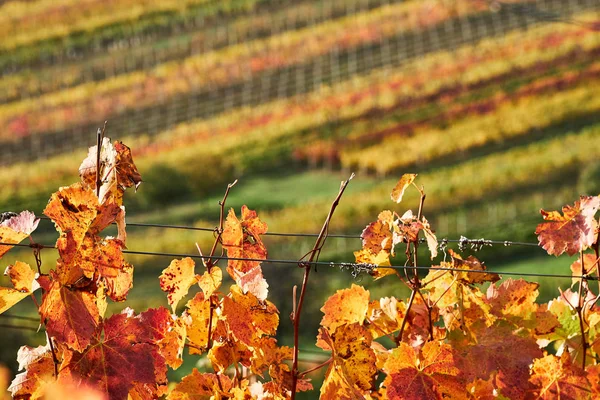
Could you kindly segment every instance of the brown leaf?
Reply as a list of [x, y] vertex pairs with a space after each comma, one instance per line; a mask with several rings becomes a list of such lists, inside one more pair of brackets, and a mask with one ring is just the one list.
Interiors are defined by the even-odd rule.
[[566, 252], [570, 255], [574, 255], [580, 251], [586, 249], [595, 243], [598, 224], [594, 217], [596, 212], [600, 206], [600, 197], [596, 196], [581, 196], [579, 200], [575, 202], [574, 206], [563, 206], [563, 215], [556, 211], [547, 212], [541, 209], [541, 214], [546, 221], [538, 225], [535, 232], [538, 236], [539, 244], [542, 247], [551, 255], [558, 256]]
[[406, 188], [413, 182], [417, 175], [418, 174], [404, 174], [400, 179], [394, 188], [391, 193], [391, 199], [397, 203], [400, 203], [404, 194]]

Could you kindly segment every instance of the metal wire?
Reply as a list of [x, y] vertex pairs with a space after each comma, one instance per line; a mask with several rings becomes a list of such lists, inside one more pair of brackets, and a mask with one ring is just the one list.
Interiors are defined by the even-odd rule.
[[[236, 257], [218, 256], [204, 256], [193, 254], [140, 251], [132, 250], [123, 250], [122, 253], [127, 254], [149, 256], [161, 256], [175, 258], [184, 258], [188, 257], [194, 259], [207, 260], [205, 259], [220, 260], [243, 261], [258, 262], [270, 264], [305, 265], [338, 267], [349, 269], [354, 269], [362, 271], [371, 271], [377, 268], [401, 270], [409, 269], [418, 270], [434, 270], [471, 273], [486, 273], [498, 275], [540, 277], [593, 280], [598, 280], [598, 278], [588, 275], [569, 275], [502, 271], [476, 270], [467, 269], [451, 268], [436, 266], [378, 266], [374, 264], [343, 262], [314, 261], [310, 263], [296, 260], [282, 259], [267, 259]], [[4, 245], [24, 247], [55, 248], [54, 246], [35, 244], [15, 244], [0, 242], [0, 245]]]
[[5, 318], [22, 320], [35, 322], [39, 322], [41, 320], [38, 318], [30, 317], [18, 315], [10, 314], [0, 314], [0, 318]]

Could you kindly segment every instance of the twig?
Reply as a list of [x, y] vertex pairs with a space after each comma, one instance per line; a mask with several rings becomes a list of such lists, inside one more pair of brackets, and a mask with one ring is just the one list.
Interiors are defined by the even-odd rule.
[[[582, 368], [585, 369], [586, 361], [586, 354], [588, 346], [585, 335], [584, 327], [583, 304], [583, 291], [584, 281], [587, 287], [587, 281], [583, 278], [582, 278], [579, 285], [578, 294], [578, 304], [575, 309], [578, 315], [579, 319], [580, 330], [581, 336], [581, 343], [583, 352], [582, 359]], [[586, 275], [586, 271], [584, 263], [584, 255], [583, 248], [580, 252], [580, 260], [582, 268], [582, 277]]]
[[416, 291], [412, 290], [405, 314], [403, 318], [401, 326], [397, 336], [396, 337], [395, 341], [398, 346], [402, 340], [402, 337], [408, 316], [410, 310], [414, 301], [414, 299], [416, 295]]
[[[595, 261], [597, 277], [600, 278], [600, 248], [599, 250], [600, 244], [600, 217], [599, 220], [598, 229], [596, 241], [593, 246], [594, 252], [595, 252], [596, 262]], [[600, 297], [600, 279], [598, 279], [598, 294]], [[582, 265], [582, 273], [583, 271], [583, 263]]]
[[217, 248], [217, 244], [221, 242], [221, 237], [223, 232], [224, 226], [224, 222], [225, 204], [231, 188], [237, 183], [237, 178], [234, 182], [228, 184], [223, 198], [219, 203], [220, 209], [220, 213], [219, 226], [215, 231], [217, 235], [214, 242], [207, 260], [206, 264], [209, 274], [214, 262], [213, 257]]
[[[300, 318], [302, 309], [304, 302], [309, 275], [313, 261], [317, 261], [326, 240], [328, 232], [329, 224], [334, 212], [337, 207], [342, 196], [351, 179], [353, 179], [354, 173], [347, 180], [342, 182], [339, 192], [331, 205], [330, 209], [318, 237], [312, 250], [299, 261], [299, 266], [304, 269], [304, 275], [300, 295], [297, 306], [293, 311], [294, 345], [292, 372], [291, 400], [294, 400], [296, 396], [297, 381], [299, 376], [298, 365], [299, 334]], [[310, 254], [309, 260], [306, 262], [302, 260]]]
[[100, 166], [101, 150], [107, 121], [105, 121], [102, 129], [98, 128], [97, 133], [97, 147], [96, 170], [96, 194], [98, 198], [100, 195], [100, 189], [102, 182], [100, 175]]
[[[58, 378], [58, 366], [59, 362], [56, 355], [52, 339], [49, 335], [47, 331], [46, 332], [46, 336], [51, 350], [54, 366], [55, 379], [56, 378]], [[45, 320], [44, 323], [45, 325]]]
[[333, 361], [333, 357], [330, 357], [328, 360], [314, 367], [304, 371], [303, 372], [299, 374], [299, 378], [301, 379], [306, 375], [310, 373], [320, 369], [328, 365]]

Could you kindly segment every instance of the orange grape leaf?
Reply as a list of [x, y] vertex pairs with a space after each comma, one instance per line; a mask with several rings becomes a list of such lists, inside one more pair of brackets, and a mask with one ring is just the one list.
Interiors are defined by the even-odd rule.
[[218, 337], [213, 343], [213, 345], [208, 353], [208, 357], [215, 368], [222, 372], [226, 370], [232, 364], [238, 363], [246, 367], [251, 367], [251, 361], [252, 353], [246, 345], [239, 341], [226, 337]]
[[391, 199], [397, 203], [401, 203], [406, 188], [411, 184], [412, 184], [417, 175], [418, 174], [404, 174], [393, 189], [391, 193]]
[[62, 383], [52, 382], [46, 386], [44, 400], [63, 400], [67, 398], [70, 400], [106, 400], [106, 396], [101, 392], [86, 385], [77, 385], [63, 381]]
[[437, 256], [438, 252], [437, 248], [438, 244], [437, 238], [429, 223], [423, 215], [422, 220], [422, 229], [424, 233], [431, 256], [432, 261]]
[[[267, 394], [272, 396], [268, 398], [281, 399], [286, 399], [290, 397], [292, 386], [292, 375], [290, 367], [284, 363], [274, 363], [269, 366], [269, 376], [271, 377], [271, 381], [263, 385], [263, 395]], [[312, 384], [306, 379], [299, 378], [297, 382], [296, 392], [301, 392], [310, 390], [314, 390]]]
[[214, 292], [220, 288], [222, 282], [223, 276], [222, 270], [217, 266], [212, 266], [209, 271], [205, 271], [203, 275], [198, 279], [198, 283], [203, 292], [206, 297], [210, 297]]
[[137, 168], [134, 164], [130, 148], [122, 143], [121, 141], [115, 141], [114, 148], [116, 152], [116, 172], [117, 182], [120, 187], [125, 188], [133, 187], [137, 190], [142, 181], [142, 178]]
[[126, 309], [120, 314], [114, 315], [98, 326], [92, 336], [92, 345], [82, 352], [66, 352], [59, 375], [59, 383], [65, 381], [88, 385], [101, 391], [112, 400], [125, 400], [133, 392], [133, 398], [150, 399], [160, 397], [165, 391], [167, 380], [166, 375], [167, 369], [164, 358], [160, 355], [158, 343], [165, 333], [159, 328], [166, 326], [164, 319], [169, 317], [167, 310], [149, 310], [136, 316], [131, 309]]
[[596, 196], [581, 196], [579, 200], [575, 202], [573, 207], [568, 205], [563, 207], [563, 216], [557, 211], [547, 212], [541, 209], [541, 214], [546, 221], [538, 225], [535, 232], [538, 237], [539, 245], [545, 249], [551, 255], [558, 256], [566, 252], [570, 255], [574, 255], [580, 251], [586, 249], [595, 243], [598, 224], [594, 217], [600, 205], [600, 197]]
[[[207, 348], [209, 340], [209, 329], [211, 314], [211, 302], [210, 297], [206, 297], [203, 292], [198, 292], [193, 299], [189, 300], [186, 306], [186, 310], [183, 315], [183, 319], [187, 321], [187, 336], [190, 343], [189, 354], [202, 354]], [[212, 322], [213, 328], [216, 323], [216, 317], [213, 309]]]
[[377, 301], [373, 301], [369, 303], [369, 307], [367, 315], [368, 324], [366, 326], [374, 338], [376, 338], [390, 334], [399, 329], [406, 311], [406, 304], [398, 301], [395, 297], [385, 297]]
[[210, 373], [200, 373], [195, 367], [191, 373], [183, 378], [175, 387], [171, 393], [167, 396], [167, 400], [199, 400], [222, 399], [225, 394], [230, 392], [233, 386], [231, 380], [227, 375]]
[[512, 323], [515, 329], [520, 329], [524, 327], [532, 331], [536, 336], [548, 334], [552, 332], [560, 325], [558, 319], [544, 307], [537, 304], [535, 299], [539, 296], [538, 283], [528, 282], [522, 279], [516, 280], [509, 278], [500, 285], [492, 284], [487, 291], [487, 302], [491, 307], [489, 313]]
[[[599, 262], [594, 254], [584, 254], [584, 265], [586, 274], [589, 274], [595, 271], [598, 266], [597, 262]], [[581, 263], [581, 259], [579, 256], [572, 264], [570, 268], [573, 276], [582, 276], [583, 272]], [[571, 287], [577, 284], [581, 281], [581, 278], [572, 277], [572, 283]]]
[[[247, 258], [261, 260], [267, 259], [267, 251], [260, 236], [267, 232], [267, 225], [259, 219], [256, 212], [248, 209], [244, 204], [241, 211], [241, 219], [238, 220], [233, 209], [230, 209], [224, 225], [224, 230], [222, 236], [223, 247], [226, 249], [228, 257], [237, 258]], [[239, 274], [235, 274], [234, 271], [244, 274], [256, 267], [260, 266], [260, 261], [232, 260], [228, 260], [227, 271], [234, 280], [238, 279]]]
[[168, 302], [175, 313], [178, 302], [187, 295], [189, 288], [197, 282], [198, 278], [195, 273], [195, 263], [189, 256], [180, 260], [172, 260], [169, 266], [163, 270], [159, 278], [161, 290], [167, 293]]
[[94, 293], [78, 290], [72, 290], [60, 284], [55, 275], [52, 271], [50, 277], [42, 277], [38, 279], [44, 291], [40, 308], [40, 314], [46, 325], [46, 329], [49, 335], [58, 341], [77, 351], [82, 351], [90, 344], [92, 336], [100, 320], [99, 312]]
[[[37, 227], [40, 219], [35, 217], [34, 213], [28, 211], [24, 211], [19, 214], [0, 223], [0, 242], [17, 244], [30, 235]], [[7, 253], [13, 246], [7, 245], [0, 245], [0, 257]]]
[[165, 334], [163, 339], [158, 342], [160, 352], [170, 367], [177, 370], [181, 365], [183, 361], [182, 357], [187, 335], [187, 327], [183, 318], [178, 318], [172, 322], [169, 329]]
[[5, 366], [0, 364], [0, 393], [6, 393], [9, 386], [11, 380], [10, 378], [12, 374], [10, 370]]
[[9, 276], [14, 288], [0, 287], [0, 314], [1, 314], [9, 309], [17, 303], [27, 297], [40, 287], [36, 280], [36, 274], [28, 264], [18, 261], [14, 265], [8, 266], [5, 271], [4, 275]]
[[564, 352], [560, 358], [553, 355], [548, 355], [534, 361], [531, 373], [529, 380], [535, 387], [529, 397], [539, 399], [575, 399], [580, 400], [592, 398], [591, 386], [586, 377], [586, 373], [582, 369], [571, 362], [569, 352]]
[[383, 250], [376, 254], [372, 253], [370, 249], [363, 249], [354, 252], [355, 262], [361, 264], [359, 263], [372, 264], [378, 266], [371, 271], [370, 275], [374, 277], [375, 280], [379, 279], [385, 276], [395, 274], [395, 270], [391, 268], [384, 268], [390, 265], [390, 256], [387, 252]]
[[51, 351], [48, 345], [35, 348], [27, 346], [23, 346], [19, 349], [17, 357], [19, 364], [19, 370], [25, 369], [25, 371], [16, 375], [8, 389], [11, 393], [14, 399], [39, 399], [44, 398], [47, 385], [55, 380], [54, 373], [54, 364]]
[[393, 231], [394, 223], [392, 211], [387, 210], [380, 213], [377, 221], [373, 222], [366, 227], [361, 234], [363, 249], [368, 249], [374, 254], [379, 254], [382, 250], [388, 254], [393, 254]]
[[352, 284], [351, 288], [339, 290], [333, 295], [328, 298], [321, 310], [325, 314], [321, 321], [321, 325], [331, 332], [335, 331], [337, 327], [346, 324], [357, 323], [362, 324], [366, 317], [369, 306], [369, 291], [358, 285]]
[[432, 399], [440, 399], [444, 398], [463, 399], [467, 398], [465, 387], [466, 383], [465, 376], [459, 368], [461, 361], [458, 355], [449, 345], [441, 343], [436, 340], [426, 343], [420, 353], [407, 344], [402, 342], [399, 347], [395, 348], [389, 356], [384, 366], [384, 371], [387, 375], [384, 382], [389, 400]]
[[472, 270], [476, 272], [455, 272], [458, 279], [467, 284], [480, 284], [486, 282], [495, 282], [500, 280], [500, 276], [497, 274], [482, 272], [486, 270], [486, 266], [475, 257], [471, 255], [465, 260], [457, 253], [450, 249], [448, 251], [452, 259], [452, 268], [466, 270]]
[[[332, 352], [333, 361], [326, 374], [326, 380], [337, 381], [343, 381], [350, 386], [352, 392], [364, 393], [374, 388], [375, 378], [377, 371], [377, 357], [374, 351], [371, 347], [372, 337], [365, 327], [357, 323], [341, 325], [331, 335], [326, 329], [320, 328], [319, 336], [327, 343]], [[320, 394], [326, 398], [332, 397], [330, 386], [324, 384]], [[330, 374], [341, 375], [341, 377], [329, 377]]]

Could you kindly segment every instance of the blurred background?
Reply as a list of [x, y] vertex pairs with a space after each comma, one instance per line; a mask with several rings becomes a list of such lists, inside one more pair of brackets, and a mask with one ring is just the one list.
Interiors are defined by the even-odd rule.
[[[195, 254], [195, 241], [208, 252], [219, 213], [218, 203], [228, 183], [238, 178], [226, 205], [239, 209], [243, 203], [256, 210], [272, 232], [318, 233], [342, 179], [357, 173], [332, 220], [331, 233], [356, 235], [385, 208], [399, 212], [418, 208], [418, 194], [412, 189], [400, 205], [390, 202], [389, 193], [402, 173], [415, 172], [427, 195], [423, 211], [440, 238], [480, 238], [532, 242], [540, 208], [557, 209], [584, 194], [600, 194], [600, 2], [594, 0], [132, 0], [9, 0], [0, 2], [0, 211], [42, 211], [51, 193], [78, 180], [78, 167], [96, 138], [96, 130], [107, 120], [106, 135], [130, 146], [144, 181], [137, 193], [126, 193], [127, 222], [196, 226], [209, 231], [128, 226], [129, 250]], [[407, 292], [393, 276], [374, 283], [369, 276], [356, 278], [336, 267], [321, 266], [311, 278], [303, 321], [303, 353], [308, 363], [325, 360], [313, 345], [322, 303], [337, 290], [358, 280], [376, 296], [406, 297]], [[570, 259], [549, 257], [535, 246], [492, 246], [475, 253], [491, 270], [569, 274]], [[157, 279], [172, 258], [139, 255], [127, 258], [137, 268], [129, 301], [111, 306], [116, 313], [128, 305], [138, 310], [167, 303]], [[291, 286], [301, 283], [301, 271], [290, 265], [266, 264], [262, 267], [270, 284], [270, 298], [281, 310], [280, 343], [291, 345]], [[0, 317], [0, 362], [16, 370], [16, 351], [22, 343], [36, 344], [45, 340], [35, 321]], [[270, 259], [298, 259], [311, 249], [315, 238], [266, 237]], [[362, 247], [359, 238], [329, 238], [321, 257], [321, 261], [354, 261], [352, 252]], [[570, 285], [570, 279], [538, 278], [543, 302]], [[33, 237], [39, 243], [53, 244], [57, 236], [50, 221], [43, 221]], [[35, 264], [31, 252], [14, 249], [1, 260], [2, 269], [18, 259]], [[10, 315], [35, 317], [34, 303], [27, 299], [10, 311]], [[43, 269], [52, 269], [57, 254], [43, 250]], [[188, 373], [199, 358], [191, 357], [173, 377]], [[401, 253], [395, 264], [404, 264]]]

